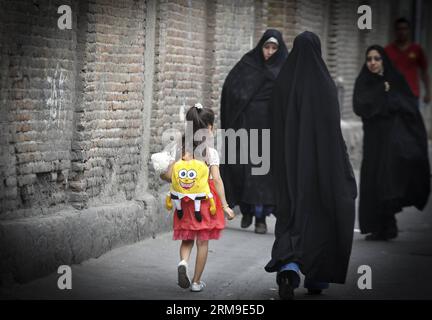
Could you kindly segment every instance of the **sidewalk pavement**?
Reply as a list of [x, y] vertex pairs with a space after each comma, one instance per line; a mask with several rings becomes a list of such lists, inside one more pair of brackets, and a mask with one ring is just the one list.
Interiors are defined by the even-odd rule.
[[[254, 234], [252, 225], [249, 229], [240, 229], [240, 215], [233, 221], [229, 222], [220, 240], [210, 242], [208, 261], [203, 276], [207, 286], [203, 292], [195, 293], [178, 287], [176, 269], [178, 261], [179, 241], [172, 241], [172, 233], [164, 233], [137, 243], [115, 249], [95, 259], [91, 259], [72, 267], [72, 290], [58, 290], [57, 280], [60, 275], [56, 273], [29, 283], [0, 289], [0, 299], [159, 299], [256, 299], [269, 300], [278, 299], [278, 292], [274, 274], [266, 273], [264, 267], [269, 259], [274, 237], [274, 217], [268, 218], [269, 232], [264, 235]], [[296, 299], [432, 299], [432, 206], [430, 202], [423, 212], [409, 207], [397, 216], [401, 235], [397, 239], [387, 242], [367, 242], [356, 230], [346, 285], [333, 285], [320, 296], [309, 296], [303, 287], [296, 290]], [[357, 272], [360, 265], [369, 265], [372, 271], [372, 289], [359, 290], [357, 283], [360, 276]], [[190, 262], [190, 274], [193, 269], [195, 253], [195, 247]]]

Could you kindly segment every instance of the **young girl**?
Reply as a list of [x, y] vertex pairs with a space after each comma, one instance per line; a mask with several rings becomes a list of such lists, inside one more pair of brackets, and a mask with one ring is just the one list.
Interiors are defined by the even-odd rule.
[[[225, 196], [224, 186], [219, 171], [219, 157], [218, 153], [214, 148], [206, 147], [204, 159], [208, 166], [210, 172], [209, 183], [210, 189], [216, 204], [216, 214], [211, 215], [209, 200], [203, 200], [201, 203], [201, 221], [198, 221], [195, 216], [194, 205], [193, 201], [185, 201], [182, 199], [182, 208], [183, 214], [180, 219], [175, 213], [173, 227], [174, 231], [173, 240], [182, 240], [180, 248], [180, 257], [181, 261], [178, 265], [178, 283], [181, 288], [191, 288], [191, 291], [198, 292], [203, 290], [205, 283], [200, 279], [206, 263], [208, 251], [208, 240], [219, 239], [221, 232], [225, 227], [224, 213], [226, 213], [229, 220], [233, 219], [235, 215], [233, 211], [228, 205]], [[193, 133], [200, 129], [208, 130], [208, 135], [212, 134], [215, 116], [213, 111], [208, 108], [203, 108], [200, 104], [196, 104], [195, 106], [189, 109], [186, 115], [186, 120], [193, 124]], [[194, 276], [191, 283], [188, 274], [188, 262], [194, 243], [196, 241], [197, 251]], [[171, 183], [172, 166], [174, 162], [173, 160], [165, 173], [161, 174], [161, 178]], [[182, 159], [186, 161], [194, 158], [193, 153], [185, 151], [183, 147], [182, 154]]]

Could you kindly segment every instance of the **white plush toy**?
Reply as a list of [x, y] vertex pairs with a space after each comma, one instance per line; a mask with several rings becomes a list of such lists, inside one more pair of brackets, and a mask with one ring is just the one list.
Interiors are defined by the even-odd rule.
[[151, 155], [151, 160], [153, 167], [157, 174], [159, 174], [159, 175], [167, 170], [171, 161], [173, 160], [172, 157], [168, 151], [163, 151]]

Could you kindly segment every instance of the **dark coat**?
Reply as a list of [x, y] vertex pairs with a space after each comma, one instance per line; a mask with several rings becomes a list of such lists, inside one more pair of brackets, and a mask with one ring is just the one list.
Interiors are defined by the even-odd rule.
[[279, 271], [281, 266], [290, 262], [298, 263], [303, 274], [310, 280], [327, 282], [344, 283], [351, 251], [355, 213], [356, 183], [340, 127], [340, 113], [336, 87], [321, 56], [321, 46], [319, 38], [312, 32], [304, 32], [295, 38], [292, 50], [276, 81], [273, 97], [270, 106], [272, 114], [271, 130], [271, 168], [277, 190], [275, 242], [273, 246], [271, 260], [264, 268], [269, 272]]
[[[353, 102], [354, 112], [362, 118], [364, 134], [363, 147], [363, 158], [361, 167], [360, 188], [359, 218], [361, 233], [378, 232], [380, 228], [381, 215], [390, 215], [400, 211], [403, 207], [413, 205], [422, 210], [426, 204], [430, 191], [430, 173], [426, 130], [420, 113], [417, 106], [417, 101], [404, 78], [394, 67], [382, 47], [374, 45], [368, 48], [367, 53], [372, 50], [378, 50], [383, 60], [384, 74], [380, 75], [370, 72], [365, 63], [355, 83]], [[385, 92], [385, 82], [389, 82], [390, 90]]]
[[[276, 30], [267, 30], [255, 48], [246, 54], [242, 58], [229, 73], [223, 85], [221, 100], [221, 129], [247, 129], [259, 129], [258, 140], [258, 155], [262, 154], [262, 147], [261, 142], [262, 138], [261, 129], [268, 129], [270, 120], [268, 104], [273, 90], [274, 81], [287, 56], [288, 52], [280, 32]], [[252, 204], [265, 204], [270, 205], [274, 203], [274, 193], [270, 174], [262, 175], [253, 175], [251, 171], [253, 166], [249, 153], [250, 147], [250, 137], [248, 133], [249, 144], [238, 145], [234, 151], [238, 160], [236, 164], [228, 164], [227, 157], [223, 160], [225, 164], [221, 165], [221, 175], [223, 179], [228, 202], [232, 207], [242, 202]], [[279, 45], [278, 49], [270, 59], [265, 62], [262, 51], [262, 45], [271, 37], [277, 38]], [[248, 164], [240, 164], [240, 147], [246, 148], [244, 150], [248, 155]], [[228, 149], [224, 145], [224, 154], [228, 156]]]

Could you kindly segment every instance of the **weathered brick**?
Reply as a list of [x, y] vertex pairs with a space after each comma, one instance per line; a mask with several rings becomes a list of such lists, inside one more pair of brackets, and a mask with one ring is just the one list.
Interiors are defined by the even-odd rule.
[[21, 187], [25, 185], [29, 185], [33, 183], [36, 179], [36, 175], [34, 174], [27, 174], [25, 175], [20, 175], [18, 178], [18, 186]]
[[16, 177], [12, 176], [13, 177], [8, 177], [5, 181], [6, 186], [9, 187], [15, 187], [17, 185], [17, 181]]

